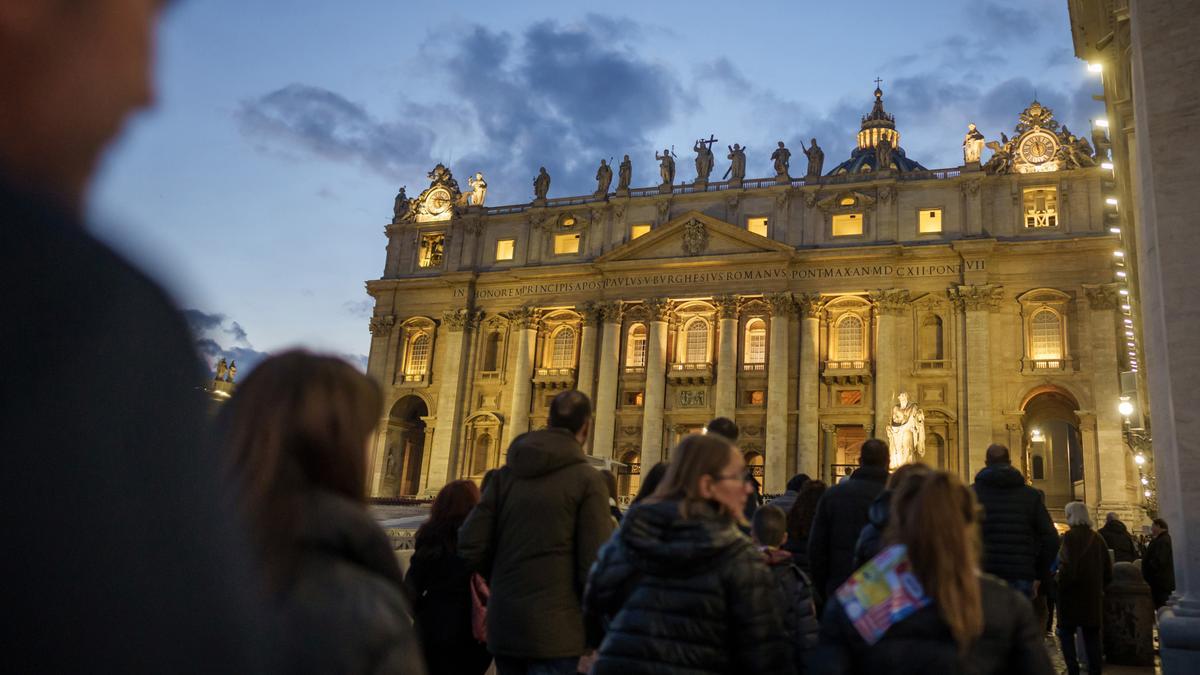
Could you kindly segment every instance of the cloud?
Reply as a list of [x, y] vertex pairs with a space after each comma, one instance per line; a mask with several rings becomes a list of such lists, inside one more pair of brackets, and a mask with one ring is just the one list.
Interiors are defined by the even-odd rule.
[[230, 320], [228, 316], [222, 313], [211, 313], [192, 308], [182, 311], [195, 337], [197, 351], [205, 360], [211, 372], [215, 373], [216, 362], [223, 357], [228, 362], [237, 362], [239, 377], [244, 376], [259, 362], [268, 356], [267, 352], [257, 351], [249, 342], [247, 333], [237, 321]]
[[343, 303], [343, 309], [351, 315], [357, 318], [365, 319], [369, 318], [372, 314], [374, 306], [374, 299], [364, 299], [356, 301], [347, 301]]

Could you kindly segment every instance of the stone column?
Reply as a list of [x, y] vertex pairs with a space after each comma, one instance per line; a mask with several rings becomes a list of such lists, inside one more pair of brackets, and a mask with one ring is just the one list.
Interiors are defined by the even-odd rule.
[[594, 403], [595, 372], [597, 343], [596, 326], [599, 317], [596, 303], [586, 302], [577, 307], [582, 317], [581, 328], [580, 350], [576, 389], [585, 394]]
[[595, 411], [596, 426], [593, 441], [593, 454], [603, 457], [613, 457], [616, 419], [618, 377], [621, 366], [619, 359], [621, 348], [621, 321], [622, 311], [620, 302], [602, 303], [597, 306], [602, 325], [602, 336]]
[[[1120, 297], [1118, 284], [1106, 284], [1097, 286], [1083, 286], [1089, 307], [1092, 368], [1092, 398], [1096, 422], [1096, 440], [1099, 452], [1096, 491], [1088, 493], [1089, 505], [1103, 513], [1114, 511], [1125, 517], [1133, 516], [1137, 505], [1129, 502], [1127, 488], [1131, 477], [1126, 474], [1127, 453], [1123, 435], [1123, 420], [1117, 408], [1121, 391], [1119, 375], [1114, 366], [1120, 362], [1118, 349], [1116, 312]], [[1138, 520], [1145, 518], [1144, 514], [1139, 514]]]
[[435, 492], [453, 478], [450, 467], [451, 455], [459, 431], [461, 411], [461, 384], [466, 372], [465, 332], [477, 324], [479, 317], [478, 311], [462, 308], [444, 311], [442, 319], [443, 331], [436, 346], [443, 354], [438, 372], [437, 423], [428, 457], [429, 469], [425, 490]]
[[836, 426], [832, 424], [822, 424], [821, 427], [824, 439], [823, 443], [824, 451], [824, 465], [820, 468], [820, 472], [826, 482], [831, 486], [836, 483], [833, 473], [832, 465], [835, 461], [836, 457]]
[[[907, 306], [909, 295], [908, 290], [877, 290], [870, 295], [874, 305], [877, 327], [874, 360], [875, 376], [874, 383], [874, 417], [877, 436], [886, 440], [893, 405], [898, 392], [897, 364], [895, 344], [897, 340], [896, 327], [899, 316]], [[914, 392], [909, 392], [910, 399], [915, 400]]]
[[1101, 454], [1097, 445], [1096, 422], [1096, 415], [1089, 411], [1079, 410], [1075, 412], [1080, 422], [1079, 426], [1083, 464], [1084, 490], [1083, 496], [1075, 495], [1076, 499], [1083, 501], [1088, 505], [1093, 516], [1096, 516], [1096, 509], [1100, 499], [1100, 488], [1099, 481]]
[[819, 325], [823, 304], [819, 294], [806, 294], [797, 298], [800, 315], [800, 349], [798, 375], [799, 381], [798, 404], [799, 411], [798, 420], [796, 457], [797, 472], [804, 473], [815, 479], [821, 475], [818, 459], [819, 435], [818, 423], [819, 371]]
[[[391, 383], [387, 366], [391, 332], [395, 322], [395, 315], [373, 316], [368, 327], [372, 335], [367, 373], [385, 388]], [[376, 431], [369, 462], [367, 481], [370, 496], [377, 496], [382, 483], [383, 471], [386, 455], [386, 440], [388, 421], [388, 411], [385, 411]]]
[[719, 323], [719, 351], [717, 362], [715, 397], [715, 416], [735, 419], [737, 402], [736, 397], [738, 361], [737, 363], [738, 312], [736, 296], [724, 295], [713, 299], [718, 309]]
[[789, 342], [789, 323], [795, 312], [795, 303], [790, 292], [767, 295], [766, 300], [770, 308], [767, 401], [764, 491], [773, 494], [782, 494], [789, 476], [787, 472], [787, 455], [789, 420], [789, 366], [788, 362]]
[[1002, 295], [1002, 287], [994, 284], [959, 285], [949, 289], [950, 297], [965, 315], [965, 353], [962, 357], [966, 374], [965, 391], [962, 396], [966, 404], [967, 436], [961, 443], [967, 477], [972, 478], [983, 465], [984, 454], [988, 445], [993, 442], [993, 416], [990, 340], [990, 313], [997, 309]]
[[668, 322], [670, 313], [670, 302], [664, 299], [652, 299], [645, 301], [650, 315], [647, 347], [645, 388], [641, 449], [641, 466], [650, 467], [663, 459], [663, 416], [666, 386], [666, 367]]
[[532, 392], [532, 370], [537, 333], [538, 315], [535, 310], [527, 307], [505, 313], [515, 334], [517, 352], [515, 365], [511, 375], [513, 380], [513, 390], [509, 418], [504, 431], [504, 447], [507, 448], [513, 438], [529, 430], [529, 414]]

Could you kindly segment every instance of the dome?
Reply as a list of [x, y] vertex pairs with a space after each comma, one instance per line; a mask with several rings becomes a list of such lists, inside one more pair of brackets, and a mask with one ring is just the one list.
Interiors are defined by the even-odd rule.
[[879, 170], [877, 163], [876, 149], [881, 140], [886, 139], [892, 148], [890, 169], [900, 172], [921, 171], [928, 170], [923, 165], [907, 157], [903, 149], [899, 145], [900, 135], [896, 128], [894, 116], [886, 112], [882, 99], [883, 91], [877, 86], [874, 92], [875, 100], [872, 110], [868, 115], [863, 116], [860, 131], [857, 135], [857, 146], [849, 159], [836, 166], [825, 175], [830, 176], [854, 173], [867, 173]]

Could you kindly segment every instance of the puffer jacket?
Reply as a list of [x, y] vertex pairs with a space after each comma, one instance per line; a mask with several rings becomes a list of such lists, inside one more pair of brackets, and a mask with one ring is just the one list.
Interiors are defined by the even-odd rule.
[[984, 552], [983, 567], [985, 571], [1007, 581], [1033, 581], [1048, 578], [1058, 547], [1058, 536], [1039, 492], [1026, 484], [1021, 473], [1008, 464], [994, 464], [979, 471], [972, 486], [983, 509], [982, 534]]
[[867, 524], [870, 505], [884, 488], [888, 475], [886, 467], [874, 467], [864, 466], [854, 471], [848, 479], [828, 489], [819, 501], [809, 538], [809, 562], [815, 586], [825, 599], [853, 573], [853, 555], [860, 531]]
[[1022, 675], [1051, 675], [1054, 671], [1030, 602], [997, 578], [985, 574], [980, 576], [984, 625], [984, 632], [965, 654], [960, 656], [957, 645], [935, 605], [926, 606], [890, 627], [875, 645], [867, 645], [846, 615], [840, 602], [834, 599], [827, 603], [821, 626], [820, 642], [811, 659], [809, 672], [822, 674], [849, 673], [903, 675], [907, 674], [976, 675], [1018, 673]]
[[752, 542], [713, 507], [703, 507], [702, 512], [685, 519], [677, 502], [642, 503], [628, 510], [618, 533], [604, 546], [590, 576], [584, 602], [591, 626], [607, 625], [593, 671], [596, 675], [676, 672], [703, 673], [794, 673], [793, 654], [776, 600], [776, 581]]
[[279, 607], [287, 642], [284, 673], [392, 673], [417, 674], [426, 672], [406, 596], [401, 572], [387, 537], [362, 506], [334, 493], [318, 490], [306, 498], [300, 521], [299, 537], [300, 557], [293, 574], [294, 582], [281, 594]]
[[868, 510], [868, 522], [861, 530], [854, 550], [853, 567], [856, 570], [866, 562], [870, 560], [882, 550], [882, 535], [888, 523], [890, 514], [890, 501], [892, 494], [891, 490], [884, 489], [876, 498]]
[[1119, 520], [1114, 520], [1106, 523], [1099, 531], [1105, 542], [1107, 547], [1112, 550], [1116, 562], [1133, 562], [1139, 558], [1137, 548], [1125, 524]]
[[808, 653], [816, 646], [819, 630], [819, 624], [816, 613], [811, 581], [794, 563], [792, 555], [787, 550], [767, 548], [764, 552], [765, 561], [773, 574], [779, 591], [777, 597], [780, 600], [785, 631], [792, 641], [794, 661], [800, 674], [805, 672], [804, 664]]

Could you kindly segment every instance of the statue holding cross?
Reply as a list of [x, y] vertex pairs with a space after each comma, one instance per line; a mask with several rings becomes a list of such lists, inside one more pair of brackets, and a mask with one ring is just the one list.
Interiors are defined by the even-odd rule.
[[693, 148], [696, 153], [695, 163], [697, 174], [696, 183], [707, 183], [709, 177], [714, 167], [715, 162], [713, 153], [710, 146], [718, 140], [710, 134], [710, 139], [700, 139], [696, 141]]

